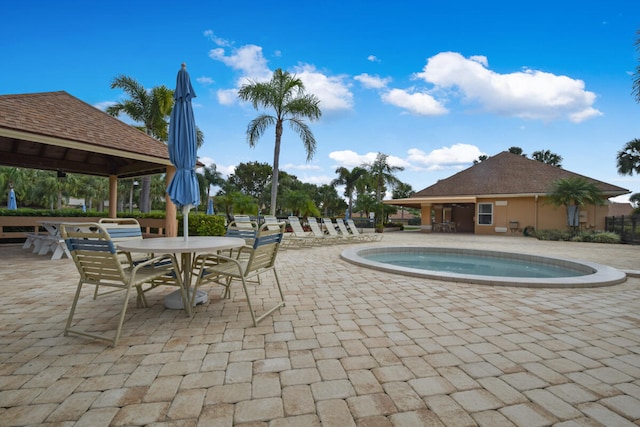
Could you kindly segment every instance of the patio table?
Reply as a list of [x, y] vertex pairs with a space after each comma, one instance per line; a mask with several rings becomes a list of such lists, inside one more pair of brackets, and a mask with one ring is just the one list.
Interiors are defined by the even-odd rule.
[[[182, 237], [169, 237], [142, 239], [126, 241], [117, 244], [117, 249], [127, 252], [165, 254], [180, 254], [180, 268], [185, 287], [190, 294], [193, 275], [192, 266], [192, 258], [195, 253], [217, 252], [219, 251], [238, 248], [245, 245], [245, 240], [240, 238], [216, 236], [191, 236], [186, 240]], [[183, 309], [178, 290], [165, 298], [165, 304], [168, 308]], [[176, 300], [181, 302], [177, 305], [167, 302]]]

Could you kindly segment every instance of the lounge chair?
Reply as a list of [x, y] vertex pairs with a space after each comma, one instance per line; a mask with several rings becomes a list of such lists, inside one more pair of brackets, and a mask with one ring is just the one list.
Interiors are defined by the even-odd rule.
[[315, 217], [307, 217], [307, 221], [313, 235], [322, 242], [327, 242], [325, 243], [334, 244], [339, 243], [343, 240], [338, 236], [332, 236], [324, 233], [321, 229]]
[[326, 218], [322, 218], [322, 222], [329, 236], [340, 239], [342, 243], [343, 242], [353, 241], [353, 237], [347, 233], [346, 235], [341, 232], [339, 233], [336, 229], [336, 224], [334, 224], [330, 218], [324, 217]]
[[[292, 248], [297, 248], [303, 246], [305, 240], [301, 238], [300, 239], [290, 235], [291, 234], [285, 232], [281, 244], [281, 249]], [[278, 230], [282, 224], [286, 226], [286, 222], [279, 222], [276, 216], [272, 215], [264, 215], [264, 224], [266, 224], [269, 229], [274, 230]]]
[[302, 226], [301, 222], [297, 216], [289, 216], [288, 219], [289, 224], [292, 230], [292, 237], [298, 240], [301, 245], [311, 246], [313, 245], [322, 243], [322, 239], [317, 238], [310, 232], [305, 231]]
[[382, 234], [374, 233], [360, 233], [358, 229], [353, 220], [354, 219], [348, 219], [347, 222], [349, 228], [353, 235], [358, 236], [362, 236], [366, 239], [370, 241], [377, 241], [382, 240], [383, 236]]
[[[164, 255], [152, 258], [133, 266], [124, 266], [116, 251], [116, 246], [102, 223], [62, 223], [61, 234], [69, 250], [80, 276], [64, 331], [65, 337], [70, 333], [108, 341], [115, 347], [120, 337], [132, 288], [136, 290], [139, 304], [146, 308], [147, 304], [142, 285], [147, 284], [163, 284], [180, 287], [183, 304], [188, 301], [187, 293], [183, 285], [177, 262], [173, 255]], [[112, 336], [91, 332], [90, 328], [100, 331], [104, 330], [104, 324], [108, 319], [102, 309], [94, 310], [82, 310], [84, 318], [94, 316], [92, 320], [85, 319], [82, 323], [88, 325], [85, 329], [77, 329], [73, 323], [74, 317], [80, 298], [83, 285], [88, 285], [113, 288], [124, 292], [115, 332]], [[187, 315], [191, 315], [190, 307], [185, 303]]]
[[[281, 223], [277, 230], [267, 224], [263, 224], [258, 231], [252, 246], [243, 246], [235, 257], [230, 257], [218, 254], [206, 254], [197, 256], [194, 261], [194, 266], [198, 274], [193, 294], [195, 295], [200, 286], [209, 283], [219, 284], [225, 288], [223, 298], [231, 298], [230, 287], [234, 279], [241, 280], [254, 327], [262, 320], [276, 310], [285, 305], [284, 297], [275, 266], [276, 257], [283, 238], [285, 224]], [[258, 284], [260, 275], [269, 271], [273, 272], [279, 296], [279, 301], [260, 316], [257, 316], [251, 301], [251, 295], [247, 286], [249, 278], [258, 278]], [[271, 295], [271, 292], [261, 290], [261, 294], [267, 297]]]
[[336, 221], [338, 228], [340, 232], [343, 236], [349, 236], [350, 239], [354, 241], [361, 242], [367, 241], [371, 239], [367, 238], [368, 237], [362, 234], [355, 234], [349, 231], [349, 230], [345, 224], [341, 219], [336, 219]]

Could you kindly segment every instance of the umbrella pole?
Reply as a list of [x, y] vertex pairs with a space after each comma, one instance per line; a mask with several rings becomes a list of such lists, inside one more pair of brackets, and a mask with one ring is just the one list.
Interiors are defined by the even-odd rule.
[[191, 208], [191, 205], [185, 205], [182, 210], [183, 216], [183, 229], [184, 241], [188, 241], [188, 218], [189, 212]]

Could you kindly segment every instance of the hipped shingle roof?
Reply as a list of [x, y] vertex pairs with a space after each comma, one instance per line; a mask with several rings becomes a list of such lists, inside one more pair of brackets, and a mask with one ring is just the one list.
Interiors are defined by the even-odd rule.
[[606, 197], [610, 197], [628, 193], [629, 190], [581, 175], [519, 155], [504, 151], [454, 175], [415, 193], [410, 198], [468, 196], [515, 195], [540, 195], [549, 193], [553, 182], [559, 179], [580, 176], [597, 185]]

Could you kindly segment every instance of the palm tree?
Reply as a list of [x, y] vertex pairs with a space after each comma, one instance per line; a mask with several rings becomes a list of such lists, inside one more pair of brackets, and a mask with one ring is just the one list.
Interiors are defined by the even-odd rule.
[[601, 191], [596, 184], [582, 177], [576, 176], [557, 180], [553, 182], [551, 190], [548, 196], [551, 203], [557, 206], [565, 206], [567, 210], [567, 221], [569, 226], [572, 231], [576, 231], [579, 224], [579, 208], [588, 205], [603, 205], [605, 202]]
[[533, 152], [531, 156], [534, 160], [547, 164], [561, 168], [562, 156], [551, 152], [550, 150], [542, 150]]
[[351, 216], [353, 211], [353, 197], [357, 181], [367, 173], [366, 169], [359, 167], [355, 167], [350, 171], [344, 167], [338, 167], [335, 171], [336, 175], [337, 173], [339, 177], [330, 182], [332, 186], [345, 185], [344, 195], [348, 200], [348, 215]]
[[319, 99], [314, 95], [304, 93], [304, 83], [294, 75], [277, 68], [269, 82], [252, 82], [244, 85], [239, 89], [238, 96], [241, 100], [251, 102], [256, 111], [259, 107], [275, 109], [275, 116], [263, 114], [252, 120], [248, 126], [246, 132], [249, 145], [253, 148], [269, 126], [275, 125], [275, 139], [270, 214], [275, 216], [276, 210], [279, 170], [279, 155], [284, 122], [288, 121], [292, 130], [299, 134], [305, 147], [308, 161], [312, 159], [316, 149], [316, 140], [308, 126], [304, 121], [305, 117], [311, 121], [320, 119]]
[[[122, 89], [130, 98], [107, 107], [106, 112], [116, 118], [122, 113], [126, 114], [141, 126], [134, 126], [147, 134], [162, 141], [166, 141], [168, 137], [168, 121], [173, 105], [173, 91], [162, 85], [148, 90], [134, 79], [128, 76], [122, 75], [115, 77], [111, 84], [112, 89]], [[150, 198], [150, 177], [144, 175], [142, 182], [140, 201], [140, 211], [149, 212], [151, 207]]]
[[[633, 94], [635, 98], [637, 103], [640, 103], [640, 65], [636, 65], [636, 70], [633, 76], [632, 94]], [[637, 37], [635, 43], [636, 49], [640, 54], [640, 30], [636, 31]]]
[[[407, 198], [414, 194], [414, 190], [410, 184], [400, 182], [394, 189], [392, 196], [395, 199]], [[401, 208], [401, 218], [404, 219], [404, 214], [405, 208], [403, 205]]]
[[620, 175], [632, 175], [635, 173], [640, 173], [640, 139], [634, 139], [628, 142], [627, 142], [623, 149], [617, 153], [617, 170]]
[[[388, 155], [382, 153], [378, 153], [375, 161], [367, 167], [368, 172], [374, 184], [376, 192], [376, 201], [380, 207], [381, 206], [382, 198], [387, 185], [393, 188], [402, 182], [394, 176], [395, 172], [404, 170], [404, 168], [399, 166], [392, 166], [387, 162]], [[382, 209], [380, 209], [379, 224], [377, 225], [382, 225], [383, 218]]]

